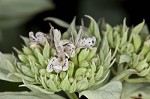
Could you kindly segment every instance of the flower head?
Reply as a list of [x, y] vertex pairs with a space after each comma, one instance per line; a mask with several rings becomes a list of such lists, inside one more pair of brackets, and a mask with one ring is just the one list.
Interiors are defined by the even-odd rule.
[[[16, 71], [11, 73], [11, 75], [14, 75], [20, 78], [26, 87], [30, 88], [32, 90], [38, 90], [47, 93], [52, 93], [61, 91], [61, 90], [70, 92], [70, 93], [82, 91], [92, 87], [95, 87], [99, 85], [104, 81], [105, 81], [108, 76], [110, 71], [109, 69], [112, 65], [111, 50], [110, 52], [109, 47], [107, 43], [107, 39], [105, 39], [101, 42], [97, 42], [97, 39], [93, 32], [92, 35], [86, 34], [87, 35], [82, 34], [84, 33], [83, 27], [80, 27], [79, 32], [76, 34], [70, 36], [66, 39], [64, 39], [61, 33], [58, 29], [55, 29], [52, 27], [49, 34], [45, 34], [41, 32], [38, 32], [34, 35], [33, 31], [29, 33], [29, 39], [25, 38], [29, 42], [26, 42], [26, 46], [23, 47], [23, 51], [17, 51], [19, 60], [17, 62], [16, 67]], [[107, 45], [102, 47], [99, 45], [103, 45], [105, 44]], [[69, 32], [72, 34], [73, 30]], [[74, 29], [76, 30], [75, 26]], [[102, 43], [100, 44], [97, 43]]]

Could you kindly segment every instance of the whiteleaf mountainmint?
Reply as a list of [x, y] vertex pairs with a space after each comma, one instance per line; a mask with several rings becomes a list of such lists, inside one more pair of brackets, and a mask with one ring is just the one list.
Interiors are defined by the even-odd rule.
[[[8, 54], [0, 54], [0, 74], [3, 74], [0, 77], [3, 80], [14, 82], [23, 82], [22, 86], [28, 87], [30, 89], [34, 92], [37, 92], [49, 94], [54, 94], [57, 92], [63, 91], [67, 94], [70, 99], [77, 99], [78, 97], [75, 93], [79, 93], [79, 98], [83, 95], [90, 99], [126, 99], [122, 90], [122, 84], [124, 85], [125, 82], [136, 83], [150, 83], [150, 42], [149, 33], [144, 21], [138, 25], [134, 27], [127, 27], [125, 18], [122, 25], [118, 25], [113, 27], [106, 23], [102, 20], [99, 24], [90, 16], [86, 15], [86, 17], [90, 19], [90, 25], [87, 27], [83, 25], [83, 20], [81, 26], [75, 25], [75, 18], [70, 25], [56, 18], [47, 18], [44, 20], [52, 21], [61, 26], [67, 28], [67, 31], [63, 33], [51, 25], [49, 33], [37, 32], [36, 33], [30, 32], [28, 37], [22, 37], [24, 44], [21, 50], [14, 48], [18, 55], [16, 56]], [[143, 96], [138, 97], [147, 97], [144, 93]], [[135, 95], [131, 95], [131, 97]]]

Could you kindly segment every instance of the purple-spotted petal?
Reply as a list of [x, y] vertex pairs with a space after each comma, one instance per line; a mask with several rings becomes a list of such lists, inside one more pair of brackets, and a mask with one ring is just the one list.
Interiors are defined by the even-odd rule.
[[37, 32], [35, 36], [36, 36], [36, 39], [39, 44], [44, 45], [45, 45], [45, 44], [47, 40], [47, 39], [44, 33], [40, 32]]
[[62, 67], [63, 72], [64, 71], [67, 71], [69, 66], [68, 65], [68, 58], [66, 58]]
[[76, 49], [74, 45], [72, 44], [67, 44], [65, 45], [64, 46], [64, 50], [69, 56], [70, 57], [74, 57], [75, 55], [75, 49]]
[[96, 38], [94, 36], [91, 38], [85, 38], [79, 41], [79, 46], [85, 48], [90, 48], [94, 46], [96, 42]]
[[54, 70], [54, 66], [56, 63], [57, 59], [58, 58], [55, 57], [51, 58], [47, 66], [47, 72], [52, 72]]
[[31, 42], [36, 42], [36, 39], [33, 32], [29, 32], [29, 38]]
[[37, 32], [34, 37], [34, 33], [33, 32], [29, 32], [29, 38], [31, 42], [31, 43], [35, 42], [42, 45], [46, 45], [45, 44], [47, 40], [47, 39], [44, 33], [41, 32]]

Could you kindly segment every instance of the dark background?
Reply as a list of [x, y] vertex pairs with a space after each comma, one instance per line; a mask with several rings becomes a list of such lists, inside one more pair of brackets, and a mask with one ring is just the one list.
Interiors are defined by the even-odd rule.
[[[140, 23], [144, 18], [149, 27], [150, 25], [150, 15], [149, 8], [150, 8], [147, 4], [146, 0], [53, 0], [54, 5], [55, 3], [55, 8], [53, 9], [44, 11], [37, 14], [31, 18], [31, 19], [17, 27], [9, 29], [0, 29], [2, 32], [2, 39], [0, 42], [0, 50], [4, 53], [12, 52], [12, 47], [15, 46], [20, 49], [21, 47], [20, 39], [18, 39], [19, 35], [28, 36], [28, 32], [31, 31], [38, 32], [36, 31], [48, 32], [50, 28], [49, 27], [49, 23], [42, 20], [46, 17], [56, 17], [66, 21], [66, 22], [70, 23], [74, 17], [75, 16], [77, 16], [77, 24], [80, 24], [80, 19], [86, 14], [90, 15], [98, 21], [99, 18], [105, 18], [106, 22], [111, 23], [109, 24], [114, 25], [121, 24], [125, 16], [127, 19], [127, 25], [130, 26]], [[3, 81], [0, 81], [0, 91], [10, 91], [27, 90], [24, 88], [18, 88], [18, 83], [11, 83]], [[58, 25], [52, 24], [57, 28], [58, 28], [63, 31], [65, 31], [65, 29], [57, 26]], [[16, 34], [9, 34], [14, 30]]]

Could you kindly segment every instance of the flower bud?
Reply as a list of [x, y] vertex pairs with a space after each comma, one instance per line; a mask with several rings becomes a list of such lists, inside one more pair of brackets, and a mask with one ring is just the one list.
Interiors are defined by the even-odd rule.
[[38, 62], [36, 58], [32, 55], [28, 55], [28, 60], [31, 62], [37, 63]]
[[89, 85], [87, 78], [83, 78], [83, 79], [77, 82], [77, 90], [83, 90], [88, 88], [88, 83]]
[[96, 81], [97, 80], [101, 77], [102, 77], [103, 73], [103, 67], [101, 65], [100, 68], [96, 74], [95, 77]]
[[72, 76], [70, 79], [69, 77], [69, 82], [72, 84], [74, 82], [74, 78]]
[[147, 68], [143, 70], [139, 73], [139, 76], [145, 76], [149, 74], [150, 72], [150, 67], [148, 68]]
[[139, 71], [142, 71], [143, 69], [148, 67], [148, 64], [146, 59], [141, 61], [140, 61], [135, 68]]
[[66, 75], [66, 76], [63, 81], [62, 81], [60, 85], [63, 90], [65, 91], [69, 91], [71, 85], [68, 79], [68, 75]]
[[74, 65], [73, 62], [69, 62], [69, 67], [68, 72], [68, 76], [71, 77], [73, 76], [74, 69]]
[[80, 76], [84, 74], [85, 74], [85, 73], [87, 69], [85, 68], [78, 68], [76, 71], [75, 76], [78, 77], [76, 76]]
[[150, 62], [150, 52], [147, 53], [145, 58], [147, 59], [147, 62]]
[[34, 52], [36, 56], [36, 57], [41, 65], [41, 67], [44, 67], [45, 65], [45, 60], [39, 49], [36, 48], [34, 51]]
[[83, 61], [80, 65], [79, 63], [79, 67], [88, 67], [89, 65], [90, 64], [86, 61]]
[[70, 87], [69, 93], [70, 92], [71, 93], [75, 92], [77, 87], [76, 80], [75, 79]]
[[19, 58], [22, 62], [27, 63], [29, 62], [26, 55], [18, 55]]
[[24, 46], [23, 51], [26, 55], [33, 55], [33, 51], [29, 48]]
[[141, 42], [141, 38], [138, 34], [134, 34], [133, 37], [133, 43], [135, 50], [136, 53], [139, 49], [141, 45], [142, 41]]
[[47, 86], [54, 92], [56, 92], [60, 91], [57, 87], [53, 80], [50, 78], [47, 82]]
[[86, 60], [88, 61], [96, 55], [97, 48], [95, 47], [90, 49], [89, 48], [89, 53]]
[[43, 51], [43, 55], [47, 60], [49, 58], [50, 54], [50, 46], [48, 42], [46, 42], [46, 45], [45, 43]]
[[127, 47], [126, 52], [134, 52], [134, 45], [131, 43], [127, 43]]
[[78, 56], [78, 58], [79, 64], [83, 62], [85, 60], [86, 60], [87, 57], [89, 53], [89, 49], [86, 48], [86, 49], [81, 50], [81, 51]]
[[30, 68], [26, 66], [23, 66], [22, 64], [21, 68], [22, 72], [26, 75], [30, 77], [34, 77], [34, 75]]
[[43, 76], [45, 76], [47, 72], [46, 69], [40, 69], [39, 73]]
[[67, 75], [66, 72], [60, 72], [60, 78], [63, 80], [66, 76]]
[[150, 40], [148, 40], [144, 42], [144, 45], [140, 53], [144, 56], [144, 55], [148, 54], [147, 53], [150, 49]]

